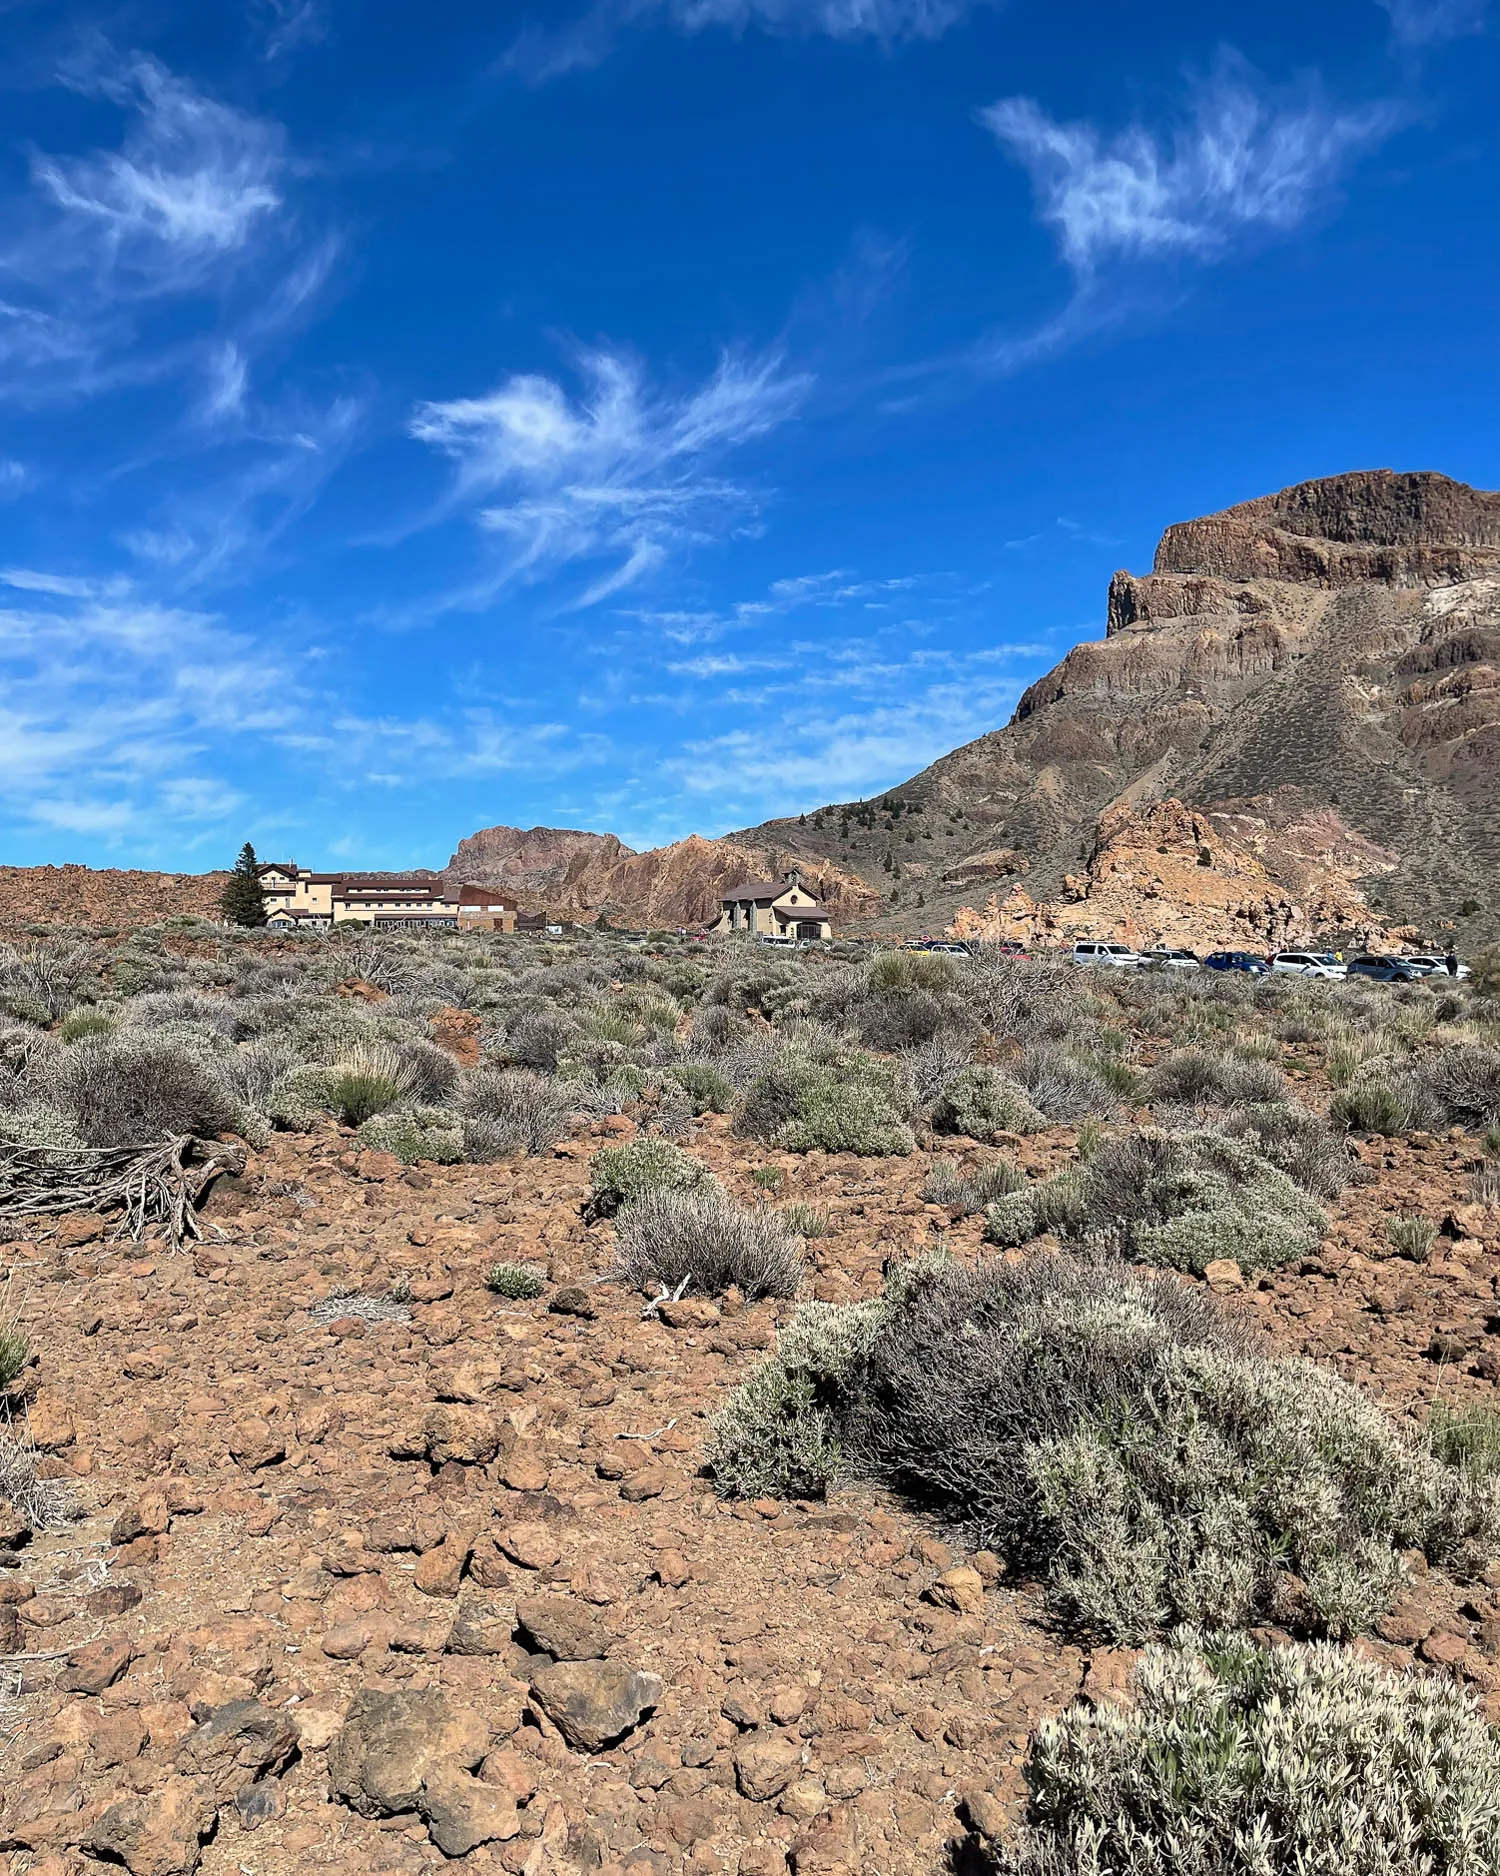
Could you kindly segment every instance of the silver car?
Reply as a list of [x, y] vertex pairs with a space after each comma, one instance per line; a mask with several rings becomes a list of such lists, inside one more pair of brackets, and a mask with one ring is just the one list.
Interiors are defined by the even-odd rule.
[[[1446, 957], [1433, 954], [1424, 954], [1419, 956], [1404, 956], [1399, 961], [1418, 976], [1448, 976]], [[1456, 978], [1460, 980], [1469, 978], [1472, 974], [1470, 966], [1460, 961], [1457, 965]]]
[[1144, 966], [1176, 971], [1198, 971], [1203, 967], [1197, 955], [1190, 950], [1180, 948], [1158, 947], [1146, 951], [1141, 955]]
[[1075, 964], [1124, 968], [1138, 968], [1145, 961], [1140, 953], [1124, 943], [1109, 941], [1081, 941], [1074, 944], [1071, 957]]

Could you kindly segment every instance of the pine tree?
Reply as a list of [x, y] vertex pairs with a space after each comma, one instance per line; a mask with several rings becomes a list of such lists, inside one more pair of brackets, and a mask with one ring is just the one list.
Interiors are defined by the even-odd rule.
[[251, 843], [245, 842], [219, 902], [226, 921], [245, 927], [265, 926], [267, 919], [265, 901], [255, 852]]

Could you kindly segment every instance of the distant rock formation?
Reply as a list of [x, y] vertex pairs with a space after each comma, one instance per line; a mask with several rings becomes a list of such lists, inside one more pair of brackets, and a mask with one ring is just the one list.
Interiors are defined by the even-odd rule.
[[215, 918], [228, 873], [182, 874], [130, 869], [96, 869], [68, 864], [26, 867], [0, 866], [0, 928], [10, 933], [28, 924], [64, 925], [95, 929], [109, 926], [138, 927], [182, 912]]
[[1377, 470], [1313, 481], [1165, 531], [1150, 575], [1117, 574], [1110, 585], [1105, 638], [1079, 645], [1024, 693], [1009, 725], [955, 751], [875, 802], [819, 810], [802, 823], [776, 820], [735, 838], [781, 842], [810, 860], [830, 856], [874, 885], [906, 860], [899, 900], [886, 893], [885, 916], [931, 925], [955, 914], [999, 851], [1022, 858], [1030, 903], [1067, 903], [1068, 881], [1099, 846], [1101, 817], [1120, 804], [1142, 813], [1171, 799], [1246, 841], [1277, 891], [1301, 906], [1320, 902], [1314, 851], [1323, 835], [1341, 857], [1326, 875], [1354, 880], [1381, 916], [1435, 930], [1452, 922], [1470, 943], [1500, 932], [1500, 496], [1439, 476]]
[[524, 830], [503, 825], [484, 829], [461, 840], [443, 876], [451, 884], [473, 883], [512, 891], [527, 909], [577, 910], [589, 902], [598, 903], [598, 883], [621, 861], [633, 857], [633, 851], [613, 835], [538, 826]]
[[[638, 854], [610, 835], [540, 828], [525, 831], [498, 826], [462, 840], [445, 876], [513, 890], [524, 910], [546, 910], [571, 919], [591, 920], [605, 913], [630, 926], [664, 928], [700, 924], [717, 916], [721, 891], [748, 878], [777, 876], [796, 860], [785, 848], [695, 837]], [[870, 916], [879, 909], [879, 895], [844, 869], [825, 863], [807, 867], [805, 883], [828, 908], [835, 924]]]
[[1284, 864], [1273, 874], [1256, 851], [1256, 837], [1268, 834], [1266, 824], [1251, 817], [1197, 813], [1172, 798], [1139, 812], [1122, 802], [1104, 814], [1087, 867], [1066, 879], [1061, 901], [1040, 905], [1018, 886], [1002, 900], [996, 893], [982, 910], [960, 907], [950, 928], [954, 937], [1017, 940], [1033, 944], [1067, 944], [1083, 936], [1117, 939], [1138, 946], [1161, 944], [1202, 950], [1222, 946], [1268, 950], [1304, 941], [1319, 930], [1374, 931], [1382, 924], [1355, 883], [1357, 876], [1380, 872], [1393, 858], [1347, 832], [1334, 816], [1325, 816], [1307, 844], [1326, 843], [1298, 856], [1298, 889], [1289, 890]]

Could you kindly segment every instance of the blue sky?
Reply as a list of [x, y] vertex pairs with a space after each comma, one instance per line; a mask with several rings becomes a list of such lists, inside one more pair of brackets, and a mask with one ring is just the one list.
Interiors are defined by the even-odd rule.
[[392, 0], [123, 0], [112, 6], [0, 3], [5, 129], [0, 169], [0, 859], [198, 868], [227, 862], [242, 839], [314, 864], [441, 865], [464, 832], [499, 822], [608, 828], [638, 847], [879, 791], [1007, 718], [1021, 689], [1077, 639], [1100, 635], [1109, 572], [1145, 568], [1164, 525], [1307, 477], [1355, 467], [1435, 468], [1490, 488], [1500, 483], [1498, 24], [1482, 0], [1266, 0], [1125, 7], [1089, 0], [564, 0], [415, 7]]

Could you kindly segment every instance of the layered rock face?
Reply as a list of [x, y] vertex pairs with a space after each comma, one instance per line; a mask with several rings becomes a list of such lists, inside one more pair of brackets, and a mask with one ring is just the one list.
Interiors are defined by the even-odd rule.
[[1500, 494], [1476, 490], [1437, 474], [1379, 471], [1348, 474], [1305, 483], [1200, 520], [1175, 525], [1166, 531], [1155, 555], [1155, 574], [1212, 575], [1227, 579], [1267, 579], [1333, 586], [1372, 580], [1393, 586], [1453, 583], [1500, 572]]
[[[630, 925], [663, 928], [698, 924], [717, 915], [720, 892], [748, 878], [776, 877], [794, 861], [786, 846], [694, 837], [638, 854], [611, 835], [547, 829], [518, 830], [502, 827], [483, 831], [461, 842], [446, 877], [512, 890], [523, 909], [543, 910], [586, 921], [608, 912]], [[879, 895], [846, 870], [824, 861], [808, 868], [805, 882], [840, 923], [869, 916], [879, 909]]]
[[[1436, 476], [1373, 471], [1316, 481], [1166, 531], [1150, 575], [1113, 578], [1104, 640], [1079, 645], [1025, 693], [1009, 725], [956, 751], [894, 791], [940, 830], [925, 919], [968, 903], [991, 855], [1007, 856], [991, 875], [1022, 872], [1031, 902], [1068, 903], [1069, 883], [1096, 850], [1100, 817], [1120, 803], [1142, 811], [1173, 797], [1201, 815], [1233, 817], [1276, 893], [1303, 904], [1363, 897], [1384, 918], [1432, 927], [1477, 903], [1458, 928], [1466, 939], [1490, 934], [1500, 912], [1494, 881], [1500, 861], [1500, 497]], [[774, 822], [756, 833], [796, 840], [803, 830]], [[968, 850], [954, 846], [954, 823], [962, 827]]]

